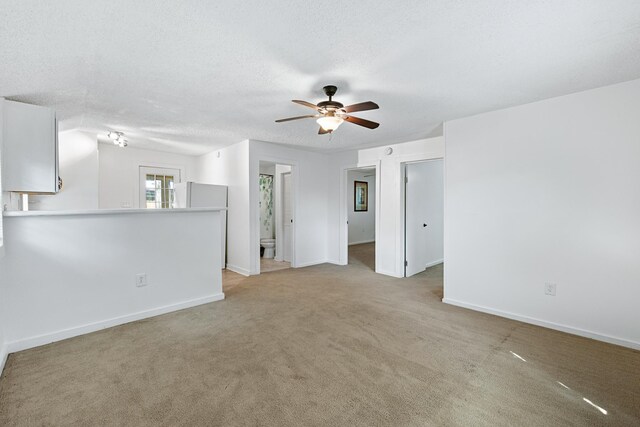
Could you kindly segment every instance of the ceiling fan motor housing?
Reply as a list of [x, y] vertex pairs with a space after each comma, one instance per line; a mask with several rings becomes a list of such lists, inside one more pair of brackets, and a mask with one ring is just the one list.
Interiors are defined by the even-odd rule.
[[335, 101], [324, 101], [319, 103], [318, 102], [317, 106], [319, 109], [329, 111], [342, 109], [344, 107], [343, 104]]
[[328, 86], [324, 86], [323, 89], [324, 93], [330, 98], [335, 95], [335, 94], [337, 91], [337, 87], [333, 85], [326, 85]]
[[333, 97], [337, 91], [337, 87], [333, 85], [328, 85], [323, 87], [323, 90], [328, 97], [329, 97], [329, 101], [323, 101], [317, 104], [317, 106], [321, 113], [332, 112], [337, 112], [345, 106], [343, 104], [332, 100], [332, 96]]

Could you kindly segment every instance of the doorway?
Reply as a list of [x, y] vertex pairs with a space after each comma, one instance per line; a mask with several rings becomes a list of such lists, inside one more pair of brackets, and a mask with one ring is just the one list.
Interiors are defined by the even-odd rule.
[[292, 231], [293, 215], [291, 195], [291, 172], [284, 172], [282, 175], [281, 197], [282, 213], [281, 219], [282, 225], [282, 233], [283, 241], [281, 247], [281, 251], [276, 251], [276, 261], [283, 261], [289, 263], [291, 262], [292, 254]]
[[292, 166], [266, 161], [259, 161], [259, 230], [260, 234], [259, 245], [259, 273], [281, 270], [291, 267], [293, 248], [293, 215]]
[[418, 162], [405, 164], [405, 277], [410, 277], [443, 262], [444, 256], [444, 159], [434, 159]]
[[346, 189], [347, 201], [347, 256], [348, 264], [360, 266], [375, 271], [376, 212], [376, 168], [347, 169]]
[[155, 167], [139, 166], [139, 178], [140, 182], [139, 189], [139, 208], [145, 209], [168, 209], [174, 207], [175, 195], [175, 184], [181, 182], [181, 177], [180, 170], [176, 168]]

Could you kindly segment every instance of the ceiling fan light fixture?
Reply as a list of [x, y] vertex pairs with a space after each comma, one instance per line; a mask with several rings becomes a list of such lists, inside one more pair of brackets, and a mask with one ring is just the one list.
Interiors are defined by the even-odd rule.
[[310, 114], [282, 119], [274, 120], [278, 123], [310, 118], [314, 118], [320, 126], [318, 134], [330, 134], [338, 128], [344, 121], [370, 129], [375, 129], [379, 127], [379, 123], [349, 115], [353, 112], [374, 110], [380, 107], [372, 101], [368, 101], [346, 106], [332, 99], [337, 90], [337, 86], [329, 85], [323, 88], [324, 92], [329, 98], [329, 100], [313, 104], [309, 102], [300, 100], [291, 100], [295, 103], [314, 110], [316, 114]]
[[335, 130], [343, 123], [344, 119], [336, 116], [325, 116], [317, 119], [317, 123], [327, 132], [332, 132]]

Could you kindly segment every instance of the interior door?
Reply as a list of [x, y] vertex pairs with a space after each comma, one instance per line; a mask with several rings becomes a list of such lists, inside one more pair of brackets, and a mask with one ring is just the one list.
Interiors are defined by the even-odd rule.
[[443, 261], [443, 242], [444, 190], [443, 159], [437, 159], [416, 163], [406, 164], [405, 175], [405, 276], [409, 277]]
[[292, 230], [293, 216], [291, 192], [291, 173], [285, 173], [283, 177], [282, 189], [283, 205], [283, 260], [287, 262], [291, 262], [292, 256]]

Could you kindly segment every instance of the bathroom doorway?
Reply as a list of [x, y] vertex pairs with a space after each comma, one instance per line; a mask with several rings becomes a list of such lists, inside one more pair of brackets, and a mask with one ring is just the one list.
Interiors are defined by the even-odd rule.
[[274, 162], [259, 161], [259, 207], [260, 237], [259, 241], [260, 249], [260, 273], [275, 271], [290, 268], [292, 259], [293, 245], [293, 234], [292, 171], [291, 165], [278, 164]]
[[357, 265], [375, 271], [376, 210], [376, 168], [370, 167], [347, 170], [346, 182], [347, 210], [347, 257], [349, 265]]

